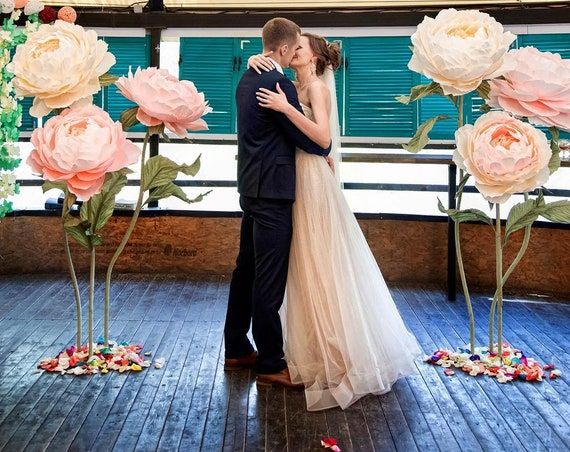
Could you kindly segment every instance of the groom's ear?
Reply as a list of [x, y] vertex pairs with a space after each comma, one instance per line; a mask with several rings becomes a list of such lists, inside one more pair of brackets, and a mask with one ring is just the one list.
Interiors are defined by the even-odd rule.
[[281, 56], [285, 56], [288, 52], [289, 50], [289, 46], [288, 44], [284, 44], [279, 48], [279, 52]]

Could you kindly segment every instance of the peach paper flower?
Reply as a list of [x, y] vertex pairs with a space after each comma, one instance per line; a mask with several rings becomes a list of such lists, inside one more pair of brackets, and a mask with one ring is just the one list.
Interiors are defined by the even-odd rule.
[[542, 52], [533, 47], [526, 47], [515, 50], [510, 50], [505, 59], [513, 68], [504, 74], [504, 80], [498, 79], [489, 81], [491, 89], [488, 104], [493, 107], [500, 107], [514, 115], [527, 117], [531, 123], [539, 125], [553, 126], [570, 131], [570, 60], [564, 59], [558, 54], [547, 52]]
[[198, 92], [194, 84], [190, 81], [180, 80], [164, 69], [158, 69], [153, 67], [146, 69], [138, 68], [134, 75], [129, 71], [128, 77], [122, 77], [115, 83], [125, 97], [134, 102], [139, 106], [137, 118], [144, 126], [156, 126], [162, 124], [168, 129], [180, 137], [187, 137], [187, 130], [208, 130], [207, 124], [201, 117], [213, 110], [206, 103], [204, 93]]
[[60, 115], [50, 118], [42, 128], [35, 129], [31, 138], [34, 148], [27, 161], [35, 173], [41, 174], [46, 181], [65, 181], [70, 191], [85, 201], [100, 192], [105, 180], [105, 173], [117, 171], [136, 162], [140, 156], [141, 150], [128, 139], [119, 122], [114, 122], [107, 112], [94, 105], [65, 109]]
[[528, 123], [519, 120], [504, 112], [489, 112], [478, 119], [474, 125], [466, 125], [458, 129], [455, 134], [457, 146], [453, 159], [457, 166], [473, 176], [478, 190], [491, 203], [504, 203], [512, 194], [528, 192], [542, 185], [548, 180], [550, 172], [548, 167], [552, 152], [545, 134]]

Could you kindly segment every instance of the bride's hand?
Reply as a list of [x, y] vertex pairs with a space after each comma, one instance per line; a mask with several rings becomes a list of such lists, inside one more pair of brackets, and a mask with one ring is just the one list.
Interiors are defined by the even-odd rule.
[[271, 60], [267, 57], [273, 53], [270, 51], [263, 54], [259, 54], [251, 56], [248, 60], [248, 68], [252, 68], [259, 74], [261, 74], [261, 70], [268, 72], [274, 69], [275, 67]]
[[277, 93], [274, 92], [265, 88], [260, 88], [260, 90], [256, 92], [257, 99], [259, 100], [259, 105], [263, 107], [268, 108], [280, 112], [285, 113], [290, 106], [290, 105], [284, 92], [280, 87], [278, 82], [276, 85]]

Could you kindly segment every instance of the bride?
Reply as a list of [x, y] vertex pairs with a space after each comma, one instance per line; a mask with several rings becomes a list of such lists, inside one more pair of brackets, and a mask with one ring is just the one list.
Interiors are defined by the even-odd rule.
[[[339, 182], [325, 159], [298, 149], [296, 153], [296, 200], [293, 205], [293, 229], [285, 303], [281, 311], [284, 334], [285, 353], [293, 383], [302, 383], [305, 387], [307, 410], [314, 411], [339, 406], [344, 409], [366, 394], [381, 394], [389, 391], [396, 380], [416, 371], [414, 359], [420, 352], [419, 346], [404, 324], [367, 242], [341, 190]], [[306, 135], [314, 141], [326, 145], [333, 139], [333, 154], [340, 138], [333, 69], [338, 68], [340, 57], [338, 46], [317, 35], [304, 33], [290, 66], [296, 73], [296, 87], [305, 115], [289, 104], [286, 97], [277, 84], [277, 93], [262, 88], [257, 94], [260, 105], [283, 113]], [[271, 70], [273, 66], [268, 54], [251, 56], [248, 64], [256, 70]]]

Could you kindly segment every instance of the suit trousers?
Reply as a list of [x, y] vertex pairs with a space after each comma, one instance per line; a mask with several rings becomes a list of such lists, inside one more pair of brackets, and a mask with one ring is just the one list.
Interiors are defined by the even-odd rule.
[[267, 374], [276, 373], [286, 368], [283, 349], [283, 336], [279, 310], [283, 303], [287, 278], [289, 255], [292, 233], [292, 200], [265, 199], [240, 196], [240, 203], [243, 213], [240, 236], [240, 247], [235, 269], [231, 280], [224, 334], [226, 358], [241, 358], [251, 353], [253, 348], [247, 336], [251, 323], [254, 342], [258, 350], [257, 372]]

